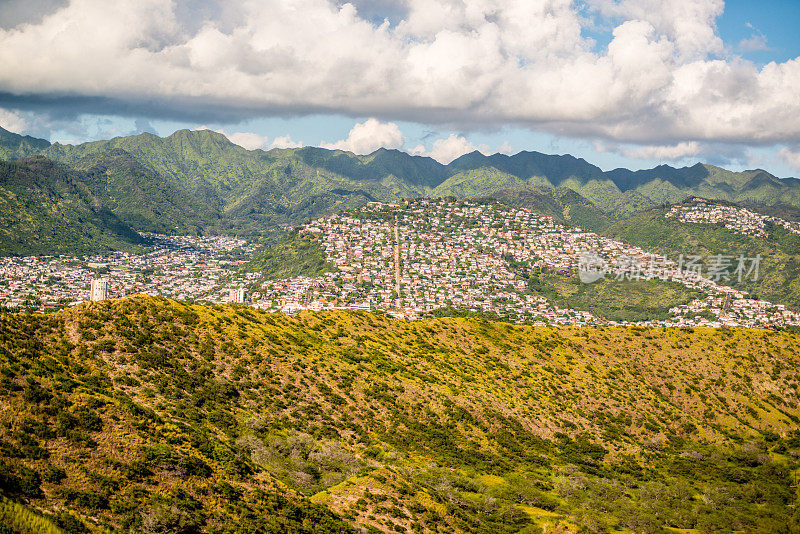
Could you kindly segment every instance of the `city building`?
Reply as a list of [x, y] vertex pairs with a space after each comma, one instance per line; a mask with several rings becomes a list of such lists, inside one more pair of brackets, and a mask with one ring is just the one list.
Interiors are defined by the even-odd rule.
[[94, 279], [91, 281], [90, 292], [90, 301], [99, 301], [108, 300], [109, 296], [108, 284], [108, 280], [104, 279]]
[[239, 287], [241, 288], [235, 288], [230, 290], [229, 295], [229, 300], [231, 303], [244, 304], [246, 296], [246, 289]]

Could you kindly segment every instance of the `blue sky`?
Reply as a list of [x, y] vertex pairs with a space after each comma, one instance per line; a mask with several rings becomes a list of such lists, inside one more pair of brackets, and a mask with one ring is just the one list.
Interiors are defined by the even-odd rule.
[[[570, 153], [605, 168], [647, 168], [663, 163], [688, 166], [699, 160], [736, 169], [762, 167], [779, 176], [800, 176], [800, 111], [796, 58], [800, 55], [800, 2], [769, 0], [758, 2], [707, 0], [617, 0], [557, 1], [550, 12], [536, 11], [533, 0], [495, 4], [470, 0], [360, 0], [353, 6], [319, 0], [270, 1], [272, 20], [253, 21], [244, 3], [188, 0], [182, 11], [166, 0], [150, 0], [109, 9], [101, 0], [48, 0], [37, 3], [8, 0], [0, 8], [0, 60], [19, 62], [0, 76], [0, 126], [62, 142], [78, 142], [146, 131], [165, 136], [178, 129], [205, 127], [223, 132], [247, 148], [304, 144], [365, 152], [386, 145], [446, 161], [466, 151]], [[105, 29], [85, 40], [79, 26], [86, 21]], [[23, 57], [39, 42], [44, 53]]]

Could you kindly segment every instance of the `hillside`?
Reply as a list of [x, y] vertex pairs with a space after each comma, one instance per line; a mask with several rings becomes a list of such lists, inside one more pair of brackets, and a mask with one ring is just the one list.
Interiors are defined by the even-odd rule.
[[316, 236], [312, 234], [303, 234], [298, 232], [285, 237], [274, 237], [255, 253], [250, 261], [243, 267], [246, 271], [259, 272], [261, 279], [284, 279], [302, 276], [314, 277], [319, 276], [325, 272], [333, 270], [333, 266], [326, 261], [325, 251], [320, 244]]
[[[0, 135], [0, 159], [11, 159], [40, 153], [53, 160], [85, 170], [97, 158], [101, 167], [119, 158], [122, 150], [142, 168], [133, 170], [128, 162], [110, 171], [123, 192], [125, 184], [135, 189], [141, 176], [163, 198], [183, 201], [163, 218], [170, 221], [180, 208], [190, 212], [185, 224], [208, 233], [256, 233], [299, 224], [309, 218], [374, 201], [392, 201], [413, 196], [466, 198], [505, 195], [510, 191], [572, 190], [611, 217], [627, 217], [642, 209], [666, 202], [678, 202], [691, 195], [757, 205], [800, 207], [800, 180], [779, 179], [762, 170], [735, 172], [704, 164], [681, 168], [662, 165], [650, 170], [632, 171], [621, 168], [606, 172], [582, 159], [569, 155], [553, 155], [524, 151], [514, 155], [468, 153], [445, 166], [430, 158], [409, 155], [403, 151], [382, 149], [367, 155], [312, 147], [249, 151], [229, 141], [223, 134], [208, 130], [180, 130], [164, 138], [148, 133], [74, 145], [52, 144], [1, 130]], [[141, 221], [142, 228], [153, 226], [153, 206], [144, 206], [139, 214], [133, 201], [126, 219]]]
[[183, 191], [179, 185], [144, 166], [124, 150], [116, 149], [89, 155], [73, 163], [71, 167], [86, 174], [85, 181], [95, 195], [117, 216], [127, 224], [139, 231], [166, 234], [197, 234], [218, 223], [219, 215], [216, 210]]
[[573, 226], [592, 231], [599, 231], [616, 220], [605, 213], [596, 206], [572, 190], [567, 188], [530, 187], [519, 190], [504, 190], [493, 193], [490, 197], [511, 206], [526, 208], [540, 214], [552, 217], [556, 222], [568, 226]]
[[0, 127], [0, 160], [14, 160], [31, 156], [36, 154], [47, 148], [51, 144], [43, 139], [39, 139], [29, 136], [24, 136], [10, 132]]
[[737, 257], [741, 254], [751, 257], [761, 254], [760, 272], [758, 281], [744, 280], [740, 282], [734, 278], [725, 282], [732, 287], [743, 289], [760, 298], [789, 305], [796, 309], [800, 308], [800, 280], [797, 275], [800, 270], [800, 236], [795, 235], [778, 226], [769, 226], [767, 237], [743, 235], [717, 224], [701, 224], [683, 223], [673, 218], [665, 218], [668, 208], [660, 207], [646, 210], [606, 227], [601, 233], [664, 255], [675, 262], [680, 255], [697, 255], [707, 258], [720, 254]]
[[669, 317], [669, 309], [675, 306], [686, 304], [695, 299], [704, 297], [703, 292], [690, 290], [678, 284], [655, 279], [651, 280], [629, 280], [621, 281], [606, 279], [590, 284], [582, 283], [575, 275], [562, 275], [550, 273], [533, 274], [527, 283], [530, 291], [546, 298], [559, 307], [588, 311], [600, 318], [616, 321], [646, 321], [665, 319]]
[[243, 233], [258, 234], [287, 225], [293, 225], [317, 214], [355, 206], [371, 200], [394, 200], [403, 196], [421, 196], [441, 165], [430, 159], [414, 157], [399, 151], [379, 151], [368, 156], [357, 156], [351, 153], [310, 148], [263, 151], [259, 150], [249, 151], [232, 143], [224, 135], [208, 130], [180, 130], [165, 138], [147, 134], [81, 144], [76, 146], [55, 144], [43, 152], [47, 157], [71, 165], [88, 156], [115, 150], [124, 150], [143, 166], [179, 188], [201, 206], [208, 206], [218, 214], [219, 221], [206, 224], [205, 231], [220, 233]]
[[626, 532], [703, 531], [789, 532], [799, 527], [792, 478], [800, 451], [798, 395], [800, 338], [790, 333], [737, 329], [539, 328], [473, 319], [439, 319], [408, 323], [362, 313], [332, 312], [291, 317], [232, 306], [191, 306], [150, 296], [81, 306], [51, 315], [0, 314], [0, 488], [4, 495], [75, 532], [110, 528], [140, 532], [348, 532], [354, 524], [382, 532]]
[[143, 241], [136, 232], [107, 208], [86, 183], [83, 176], [78, 173], [61, 167], [40, 156], [10, 162], [0, 162], [0, 255], [79, 254], [103, 253], [113, 250], [132, 250]]

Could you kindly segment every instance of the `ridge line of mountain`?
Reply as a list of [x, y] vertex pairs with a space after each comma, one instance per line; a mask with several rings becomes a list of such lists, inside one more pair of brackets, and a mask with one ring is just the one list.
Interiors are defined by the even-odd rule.
[[[208, 136], [216, 142], [231, 145], [242, 151], [253, 154], [262, 154], [269, 157], [282, 154], [315, 152], [333, 155], [339, 154], [363, 161], [370, 161], [387, 154], [421, 162], [445, 173], [457, 174], [453, 171], [475, 168], [474, 162], [478, 161], [485, 164], [506, 163], [525, 157], [566, 159], [591, 171], [597, 175], [607, 177], [623, 191], [631, 189], [628, 177], [644, 177], [660, 172], [669, 172], [684, 175], [692, 173], [700, 174], [705, 170], [713, 169], [736, 174], [765, 174], [778, 180], [800, 181], [800, 178], [781, 178], [764, 169], [759, 168], [740, 171], [731, 171], [718, 166], [698, 162], [691, 166], [675, 167], [668, 164], [661, 164], [652, 168], [635, 170], [620, 167], [605, 171], [583, 158], [568, 153], [562, 154], [550, 154], [529, 150], [523, 150], [513, 154], [496, 153], [487, 155], [477, 150], [467, 153], [445, 164], [427, 156], [414, 155], [398, 149], [380, 148], [368, 154], [359, 154], [349, 151], [310, 146], [295, 148], [273, 148], [268, 150], [258, 149], [249, 150], [235, 143], [223, 134], [212, 130], [198, 130], [180, 129], [165, 137], [148, 132], [127, 136], [117, 136], [110, 139], [93, 141], [76, 144], [51, 143], [44, 139], [14, 133], [0, 127], [0, 155], [0, 159], [18, 159], [38, 153], [52, 147], [78, 147], [96, 145], [104, 143], [118, 143], [125, 140], [140, 138], [162, 141], [185, 138], [189, 136]], [[26, 152], [15, 157], [7, 157], [1, 149], [14, 146]]]

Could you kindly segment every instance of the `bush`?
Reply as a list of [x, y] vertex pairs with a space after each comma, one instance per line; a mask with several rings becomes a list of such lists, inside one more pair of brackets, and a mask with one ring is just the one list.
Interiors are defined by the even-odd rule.
[[8, 495], [16, 495], [33, 498], [39, 498], [44, 495], [40, 487], [41, 482], [41, 478], [38, 472], [24, 465], [20, 465], [15, 468], [7, 464], [0, 462], [0, 491]]
[[103, 427], [103, 422], [100, 416], [92, 410], [88, 408], [82, 408], [76, 412], [77, 420], [78, 424], [85, 430], [94, 432], [101, 431]]
[[61, 468], [50, 465], [45, 471], [42, 476], [43, 480], [50, 483], [57, 484], [61, 482], [67, 475], [65, 470]]
[[141, 531], [146, 534], [195, 534], [201, 532], [205, 521], [202, 504], [186, 492], [178, 490], [175, 494], [155, 497], [150, 508], [141, 512]]
[[73, 515], [67, 512], [61, 512], [54, 517], [54, 523], [68, 534], [80, 534], [90, 532], [83, 523]]

